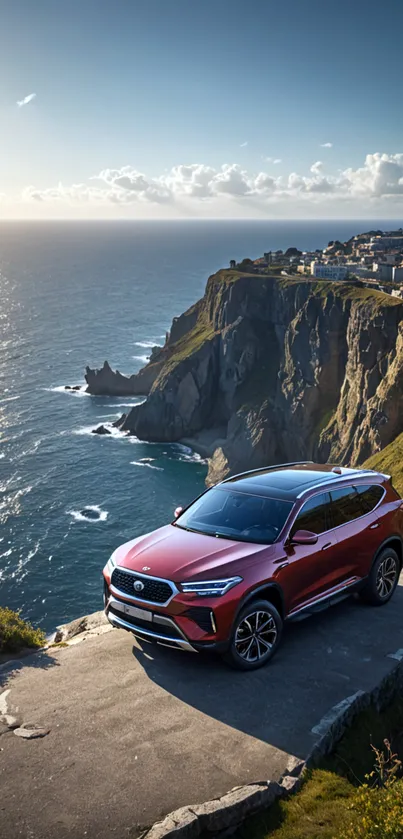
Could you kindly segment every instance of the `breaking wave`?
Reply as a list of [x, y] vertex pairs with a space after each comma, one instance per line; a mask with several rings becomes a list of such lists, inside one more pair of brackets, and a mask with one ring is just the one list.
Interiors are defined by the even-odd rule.
[[66, 389], [64, 385], [59, 385], [61, 386], [47, 387], [41, 389], [48, 392], [61, 393], [80, 397], [84, 396], [89, 397], [92, 395], [86, 392], [86, 385], [82, 385], [79, 390]]
[[80, 510], [71, 510], [67, 511], [70, 516], [76, 521], [83, 521], [92, 523], [105, 522], [108, 516], [108, 511], [102, 509], [97, 505], [87, 505]]
[[164, 471], [163, 467], [156, 466], [149, 462], [147, 461], [152, 460], [154, 459], [151, 458], [143, 458], [138, 461], [130, 461], [131, 465], [133, 465], [141, 467], [147, 467], [154, 470], [159, 471]]

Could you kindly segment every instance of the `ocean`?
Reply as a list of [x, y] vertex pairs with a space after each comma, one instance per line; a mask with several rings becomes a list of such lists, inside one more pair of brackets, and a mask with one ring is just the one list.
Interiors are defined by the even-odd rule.
[[267, 250], [295, 246], [305, 250], [324, 246], [331, 238], [343, 240], [370, 227], [388, 228], [388, 222], [196, 221], [167, 222], [0, 222], [0, 605], [20, 610], [22, 615], [50, 633], [56, 625], [102, 607], [101, 569], [117, 545], [172, 520], [174, 507], [186, 503], [203, 490], [207, 467], [199, 457], [181, 445], [147, 444], [117, 433], [110, 437], [90, 434], [100, 422], [111, 422], [136, 403], [137, 399], [92, 397], [80, 392], [68, 393], [64, 385], [84, 384], [85, 365], [100, 367], [106, 359], [125, 374], [137, 371], [146, 361], [152, 345], [162, 343], [173, 318], [202, 296], [208, 276], [234, 259], [255, 258]]

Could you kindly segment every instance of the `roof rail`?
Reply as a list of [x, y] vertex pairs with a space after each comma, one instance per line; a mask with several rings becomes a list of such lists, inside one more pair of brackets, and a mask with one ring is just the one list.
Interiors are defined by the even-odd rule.
[[307, 465], [315, 463], [311, 460], [306, 460], [302, 461], [298, 461], [286, 463], [278, 464], [272, 466], [262, 467], [237, 474], [224, 479], [221, 483], [227, 482], [233, 480], [242, 476], [246, 476], [260, 472], [274, 471], [281, 468], [290, 467], [300, 465]]

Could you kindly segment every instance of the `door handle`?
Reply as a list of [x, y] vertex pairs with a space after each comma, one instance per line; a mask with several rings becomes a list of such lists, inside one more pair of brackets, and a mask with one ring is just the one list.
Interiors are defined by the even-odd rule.
[[331, 547], [332, 543], [333, 542], [330, 542], [326, 543], [326, 544], [322, 546], [322, 551], [326, 550], [327, 548]]
[[369, 527], [369, 529], [375, 529], [379, 527], [379, 522], [378, 522], [371, 524]]

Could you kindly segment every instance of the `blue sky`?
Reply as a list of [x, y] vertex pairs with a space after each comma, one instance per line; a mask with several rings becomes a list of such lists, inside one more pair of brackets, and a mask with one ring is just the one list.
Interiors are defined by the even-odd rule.
[[2, 217], [169, 217], [186, 216], [229, 217], [318, 216], [400, 217], [403, 201], [403, 128], [401, 51], [403, 4], [397, 0], [380, 2], [353, 0], [157, 0], [0, 0], [0, 192]]

